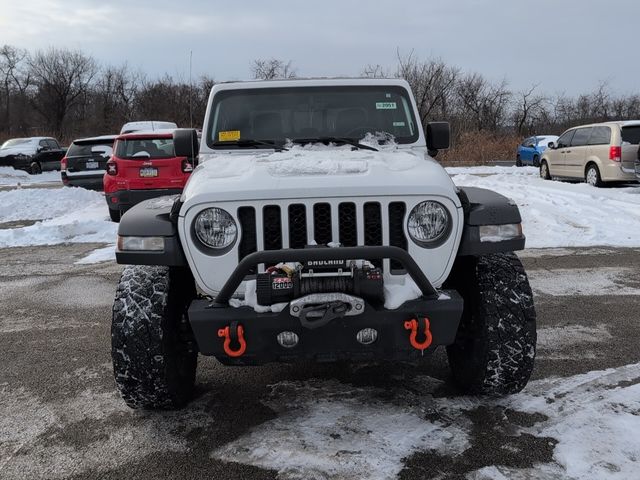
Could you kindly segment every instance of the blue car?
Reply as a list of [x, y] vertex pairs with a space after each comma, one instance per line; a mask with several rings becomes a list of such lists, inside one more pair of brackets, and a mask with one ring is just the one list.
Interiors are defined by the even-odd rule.
[[560, 137], [552, 135], [540, 135], [526, 138], [517, 148], [516, 162], [516, 166], [531, 165], [538, 167], [539, 165], [539, 160], [542, 154], [546, 149], [549, 142], [554, 142]]

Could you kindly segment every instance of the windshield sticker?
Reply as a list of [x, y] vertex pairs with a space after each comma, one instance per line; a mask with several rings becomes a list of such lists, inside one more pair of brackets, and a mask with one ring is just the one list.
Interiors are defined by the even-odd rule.
[[219, 134], [219, 141], [223, 142], [226, 141], [236, 141], [240, 139], [240, 133], [242, 133], [238, 130], [234, 130], [236, 131], [220, 131]]
[[376, 105], [376, 109], [397, 109], [397, 105], [396, 102], [377, 102]]
[[403, 127], [405, 126], [405, 122], [401, 121], [395, 121], [397, 122], [393, 122], [393, 126], [396, 127]]

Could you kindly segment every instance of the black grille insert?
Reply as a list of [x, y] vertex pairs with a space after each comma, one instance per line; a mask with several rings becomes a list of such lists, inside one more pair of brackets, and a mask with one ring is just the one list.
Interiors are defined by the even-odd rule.
[[[238, 218], [240, 225], [241, 235], [239, 243], [238, 252], [239, 261], [251, 253], [257, 251], [256, 222], [256, 218], [255, 209], [252, 207], [240, 207], [238, 210]], [[251, 273], [255, 274], [256, 272], [254, 267]]]
[[357, 218], [356, 207], [354, 203], [339, 203], [339, 241], [342, 246], [357, 246]]
[[[406, 206], [404, 202], [391, 202], [388, 207], [389, 223], [389, 244], [403, 249], [407, 251], [407, 240], [403, 228], [406, 211]], [[392, 273], [404, 273], [405, 271], [401, 263], [396, 261], [392, 260], [390, 266]]]
[[328, 203], [316, 203], [313, 208], [314, 214], [314, 239], [317, 244], [324, 245], [332, 242], [332, 232], [331, 209], [331, 205]]
[[289, 248], [304, 248], [307, 244], [307, 239], [306, 208], [304, 204], [292, 204], [288, 206], [289, 222]]
[[275, 205], [266, 205], [263, 210], [263, 218], [264, 250], [276, 250], [282, 248], [282, 237], [281, 214], [280, 206]]

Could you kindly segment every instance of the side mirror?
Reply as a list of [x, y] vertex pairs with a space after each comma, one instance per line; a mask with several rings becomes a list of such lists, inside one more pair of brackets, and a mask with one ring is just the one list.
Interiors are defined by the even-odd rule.
[[197, 132], [195, 129], [178, 129], [173, 132], [174, 151], [176, 156], [181, 157], [187, 157], [193, 159], [194, 167], [197, 162], [197, 158], [199, 150], [199, 144]]
[[450, 145], [450, 126], [448, 122], [428, 122], [426, 130], [426, 139], [427, 147], [430, 153], [436, 151], [443, 149], [448, 149]]
[[549, 142], [547, 146], [551, 149], [555, 149], [556, 148], [556, 144], [553, 140], [552, 142]]

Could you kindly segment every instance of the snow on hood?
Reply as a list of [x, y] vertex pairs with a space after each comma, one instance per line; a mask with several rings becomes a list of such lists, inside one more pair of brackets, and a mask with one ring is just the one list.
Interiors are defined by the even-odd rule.
[[36, 151], [36, 145], [29, 143], [18, 145], [12, 147], [0, 148], [0, 157], [5, 157], [18, 154], [33, 155]]
[[307, 198], [332, 195], [336, 196], [430, 194], [455, 197], [453, 183], [443, 168], [433, 160], [425, 156], [422, 150], [415, 150], [393, 146], [380, 146], [380, 151], [352, 150], [352, 146], [294, 145], [288, 151], [278, 152], [201, 154], [201, 162], [192, 175], [184, 191], [183, 201], [198, 199], [204, 201], [283, 198]]

